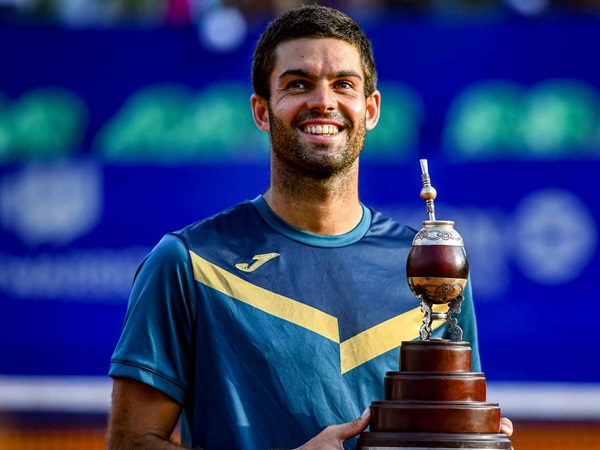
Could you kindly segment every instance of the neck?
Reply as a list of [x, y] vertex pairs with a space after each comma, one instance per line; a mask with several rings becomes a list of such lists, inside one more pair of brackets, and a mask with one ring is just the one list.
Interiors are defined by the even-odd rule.
[[265, 201], [276, 214], [284, 220], [298, 228], [310, 232], [323, 235], [339, 235], [349, 232], [357, 226], [362, 218], [363, 211], [358, 196], [358, 160], [347, 172], [321, 178], [306, 174], [289, 173], [289, 167], [272, 167], [271, 186], [264, 196]]

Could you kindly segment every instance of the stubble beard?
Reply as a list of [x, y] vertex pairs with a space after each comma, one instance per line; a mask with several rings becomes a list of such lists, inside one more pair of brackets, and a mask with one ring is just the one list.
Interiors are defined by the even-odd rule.
[[[307, 145], [302, 143], [297, 124], [307, 119], [308, 115], [296, 118], [290, 126], [286, 126], [269, 108], [271, 149], [273, 153], [272, 158], [278, 165], [280, 170], [287, 172], [287, 176], [298, 176], [307, 177], [316, 181], [323, 181], [340, 177], [353, 169], [365, 143], [366, 125], [364, 118], [355, 130], [350, 121], [338, 115], [335, 119], [344, 123], [344, 128], [347, 138], [345, 142], [335, 147], [328, 143]], [[320, 115], [320, 117], [334, 118], [329, 116]]]

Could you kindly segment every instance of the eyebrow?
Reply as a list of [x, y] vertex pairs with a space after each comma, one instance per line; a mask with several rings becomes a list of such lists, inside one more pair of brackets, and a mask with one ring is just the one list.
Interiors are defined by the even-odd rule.
[[[316, 78], [313, 74], [303, 69], [288, 69], [279, 75], [278, 79], [281, 80], [289, 76], [298, 76], [309, 79]], [[354, 77], [362, 80], [362, 76], [357, 72], [353, 70], [344, 70], [338, 72], [334, 74], [331, 78], [343, 78]]]

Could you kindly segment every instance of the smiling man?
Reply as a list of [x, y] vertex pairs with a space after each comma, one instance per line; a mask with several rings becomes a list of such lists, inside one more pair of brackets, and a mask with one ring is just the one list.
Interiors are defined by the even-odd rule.
[[[328, 7], [308, 6], [289, 11], [269, 25], [257, 44], [251, 76], [255, 92], [250, 101], [256, 126], [269, 134], [271, 143], [271, 181], [266, 193], [178, 231], [166, 235], [141, 265], [134, 282], [122, 335], [112, 358], [110, 375], [115, 379], [108, 434], [108, 449], [159, 449], [182, 448], [169, 439], [179, 419], [183, 444], [208, 450], [221, 449], [265, 450], [274, 448], [327, 449], [355, 448], [355, 438], [369, 423], [369, 411], [364, 409], [374, 400], [383, 398], [383, 374], [398, 367], [398, 347], [402, 341], [417, 338], [422, 315], [406, 281], [405, 264], [415, 232], [360, 203], [358, 188], [359, 157], [368, 131], [376, 126], [380, 112], [380, 95], [376, 88], [376, 72], [370, 43], [358, 25], [345, 15]], [[470, 292], [466, 292], [460, 324], [473, 350], [473, 371], [479, 371], [475, 318]], [[441, 324], [433, 334], [443, 338], [447, 326]]]
[[375, 127], [379, 116], [380, 94], [376, 90], [367, 95], [365, 91], [365, 77], [358, 48], [350, 43], [334, 38], [302, 38], [283, 42], [277, 47], [274, 57], [276, 62], [269, 76], [270, 92], [265, 96], [253, 94], [252, 103], [255, 122], [260, 129], [269, 132], [271, 141], [271, 187], [264, 196], [265, 201], [278, 216], [302, 230], [325, 235], [339, 235], [350, 231], [360, 222], [364, 209], [358, 201], [358, 160], [365, 141], [366, 130]]

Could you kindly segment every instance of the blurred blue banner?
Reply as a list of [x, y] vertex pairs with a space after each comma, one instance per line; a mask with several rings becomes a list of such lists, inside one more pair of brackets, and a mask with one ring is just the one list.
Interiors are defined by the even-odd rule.
[[[268, 143], [251, 122], [249, 72], [257, 30], [253, 30], [238, 49], [222, 54], [204, 48], [193, 27], [167, 29], [88, 30], [0, 27], [0, 343], [0, 375], [105, 375], [123, 321], [128, 293], [137, 265], [162, 235], [264, 192], [268, 185]], [[361, 171], [362, 201], [418, 229], [426, 215], [420, 197], [419, 157], [429, 159], [433, 185], [438, 189], [437, 214], [440, 219], [454, 220], [466, 242], [478, 315], [483, 366], [489, 380], [506, 381], [600, 382], [600, 376], [585, 363], [596, 351], [589, 317], [594, 298], [579, 288], [595, 279], [600, 263], [597, 250], [600, 207], [594, 178], [600, 170], [600, 59], [600, 22], [589, 18], [464, 22], [393, 21], [364, 24], [374, 44], [383, 95], [383, 122], [370, 136]]]

